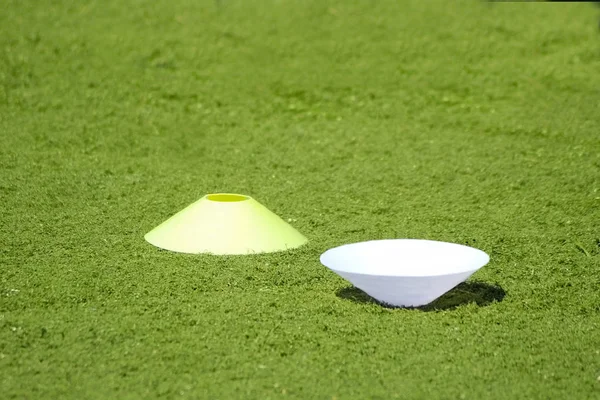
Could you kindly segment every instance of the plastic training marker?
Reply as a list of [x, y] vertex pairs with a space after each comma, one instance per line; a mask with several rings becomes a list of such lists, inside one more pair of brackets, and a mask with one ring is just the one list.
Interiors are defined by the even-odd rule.
[[345, 245], [328, 250], [320, 256], [321, 263], [381, 303], [401, 307], [414, 307], [428, 304], [467, 279], [475, 272], [489, 262], [489, 256], [481, 250], [458, 244], [427, 240], [407, 239], [390, 239], [369, 241]]
[[223, 194], [209, 194], [179, 212], [145, 235], [145, 239], [150, 243], [160, 248], [177, 252], [188, 253], [210, 253], [218, 255], [227, 255], [261, 253], [276, 252], [298, 247], [307, 242], [306, 238], [287, 223], [249, 196], [234, 194]]

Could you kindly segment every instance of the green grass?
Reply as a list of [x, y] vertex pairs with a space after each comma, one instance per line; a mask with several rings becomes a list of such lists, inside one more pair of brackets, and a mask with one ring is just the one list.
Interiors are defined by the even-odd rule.
[[[4, 0], [0, 13], [0, 393], [2, 399], [122, 399], [153, 398], [338, 399], [591, 399], [600, 396], [600, 55], [599, 9], [587, 4], [492, 4], [474, 1], [316, 1], [34, 1]], [[424, 238], [470, 244], [489, 253], [492, 261], [463, 286], [423, 309], [385, 309], [318, 263], [324, 250], [348, 242], [393, 237]], [[239, 257], [192, 256], [160, 251], [143, 241], [144, 234], [172, 214], [208, 192], [247, 193], [287, 220], [311, 240], [307, 246], [285, 253]]]

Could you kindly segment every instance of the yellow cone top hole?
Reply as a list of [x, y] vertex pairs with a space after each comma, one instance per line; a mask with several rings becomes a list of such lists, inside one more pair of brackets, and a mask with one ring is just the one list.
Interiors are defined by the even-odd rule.
[[236, 202], [248, 200], [250, 197], [242, 195], [236, 194], [209, 194], [211, 195], [207, 195], [207, 199], [211, 201], [220, 202]]

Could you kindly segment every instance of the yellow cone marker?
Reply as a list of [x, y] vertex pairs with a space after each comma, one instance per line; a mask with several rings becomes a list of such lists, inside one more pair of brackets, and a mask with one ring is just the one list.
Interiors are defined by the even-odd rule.
[[145, 235], [145, 239], [150, 243], [160, 248], [177, 252], [190, 253], [210, 253], [220, 255], [246, 254], [276, 252], [298, 247], [306, 243], [307, 239], [292, 227], [275, 214], [270, 211], [251, 197], [237, 194], [209, 194], [179, 212]]

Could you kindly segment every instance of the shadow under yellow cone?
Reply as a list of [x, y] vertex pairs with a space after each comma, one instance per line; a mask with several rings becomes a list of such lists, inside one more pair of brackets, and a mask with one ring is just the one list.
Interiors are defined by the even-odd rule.
[[146, 234], [145, 239], [150, 243], [162, 249], [185, 253], [209, 253], [219, 255], [234, 255], [276, 252], [298, 247], [306, 243], [307, 239], [290, 225], [249, 196], [222, 193], [207, 195], [176, 214]]

